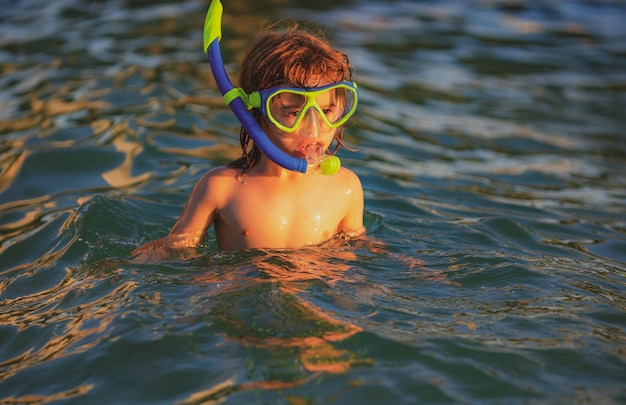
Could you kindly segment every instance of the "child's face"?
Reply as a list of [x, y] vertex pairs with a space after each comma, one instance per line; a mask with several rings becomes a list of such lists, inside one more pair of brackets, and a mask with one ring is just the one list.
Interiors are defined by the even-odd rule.
[[[305, 157], [307, 154], [306, 150], [310, 145], [315, 144], [320, 145], [324, 151], [331, 145], [337, 128], [330, 128], [321, 118], [318, 111], [311, 107], [305, 114], [302, 120], [294, 132], [286, 132], [281, 130], [271, 123], [266, 131], [268, 136], [272, 142], [282, 150], [287, 153], [297, 157]], [[317, 96], [316, 101], [325, 112], [329, 105], [335, 105], [337, 101], [330, 99], [334, 96], [331, 92]], [[333, 83], [330, 81], [311, 81], [311, 87], [318, 87]], [[286, 111], [280, 114], [285, 114], [287, 119], [289, 119], [288, 114], [296, 115], [298, 113]], [[286, 105], [289, 105], [288, 100], [284, 100]]]

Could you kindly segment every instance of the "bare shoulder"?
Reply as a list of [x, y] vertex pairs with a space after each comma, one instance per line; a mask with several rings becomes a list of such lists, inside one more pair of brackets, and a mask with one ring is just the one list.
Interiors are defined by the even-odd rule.
[[342, 167], [336, 175], [338, 177], [337, 190], [336, 188], [337, 195], [344, 195], [346, 199], [351, 208], [355, 208], [362, 207], [364, 195], [362, 184], [358, 175], [349, 169]]
[[362, 185], [360, 179], [357, 174], [348, 168], [342, 167], [338, 173], [341, 182], [343, 186], [350, 190], [354, 190], [358, 194], [362, 194]]
[[225, 166], [220, 166], [210, 170], [203, 175], [197, 183], [192, 193], [192, 198], [198, 203], [205, 202], [218, 207], [224, 204], [238, 180], [238, 170], [233, 168], [229, 168]]
[[231, 168], [224, 166], [220, 166], [212, 169], [205, 173], [199, 181], [198, 183], [203, 183], [207, 186], [213, 189], [218, 188], [223, 188], [228, 187], [238, 181], [239, 171], [238, 169]]
[[360, 180], [358, 176], [352, 170], [342, 166], [340, 169], [339, 174], [344, 177], [350, 181], [354, 182], [358, 182], [360, 185]]
[[218, 181], [223, 181], [236, 180], [238, 176], [239, 169], [227, 167], [228, 166], [218, 166], [207, 171], [203, 177], [203, 179], [214, 179]]

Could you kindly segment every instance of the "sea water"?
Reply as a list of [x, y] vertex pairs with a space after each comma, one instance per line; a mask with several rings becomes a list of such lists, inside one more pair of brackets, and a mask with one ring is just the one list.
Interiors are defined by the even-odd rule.
[[626, 3], [612, 0], [532, 1], [517, 0], [345, 1], [322, 2], [225, 0], [222, 48], [228, 70], [235, 78], [242, 55], [264, 21], [284, 17], [320, 23], [336, 46], [350, 55], [359, 89], [360, 107], [345, 129], [345, 143], [356, 152], [339, 151], [342, 163], [360, 175], [365, 193], [366, 241], [345, 241], [293, 251], [219, 252], [212, 231], [203, 245], [160, 263], [134, 265], [127, 257], [140, 243], [165, 236], [181, 212], [191, 188], [205, 171], [239, 156], [238, 123], [220, 99], [202, 49], [202, 28], [209, 1], [77, 0], [3, 0], [0, 15], [0, 403], [187, 404], [625, 403], [626, 399], [626, 119]]

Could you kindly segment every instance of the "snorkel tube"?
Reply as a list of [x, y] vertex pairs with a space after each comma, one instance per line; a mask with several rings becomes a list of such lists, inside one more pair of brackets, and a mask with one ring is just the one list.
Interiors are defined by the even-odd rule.
[[[232, 84], [225, 69], [221, 55], [219, 42], [221, 38], [221, 23], [223, 11], [223, 7], [220, 0], [212, 0], [207, 13], [204, 26], [203, 37], [204, 52], [207, 53], [212, 72], [220, 92], [225, 97], [225, 101], [229, 106], [261, 152], [278, 165], [289, 170], [305, 173], [310, 165], [306, 158], [298, 158], [281, 151], [267, 136], [253, 116], [242, 98], [244, 96]], [[332, 155], [323, 157], [319, 163], [320, 171], [324, 174], [332, 175], [340, 169], [340, 159]]]

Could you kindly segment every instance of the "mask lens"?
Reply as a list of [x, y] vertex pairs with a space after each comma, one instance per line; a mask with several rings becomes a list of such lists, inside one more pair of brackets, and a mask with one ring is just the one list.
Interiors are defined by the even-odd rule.
[[306, 103], [307, 97], [301, 94], [288, 91], [281, 91], [271, 96], [269, 100], [269, 113], [272, 118], [282, 125], [288, 128], [293, 128], [299, 115], [302, 111]]
[[353, 110], [355, 99], [353, 90], [345, 87], [338, 87], [336, 88], [332, 88], [317, 95], [316, 102], [330, 124], [334, 125], [343, 120]]

